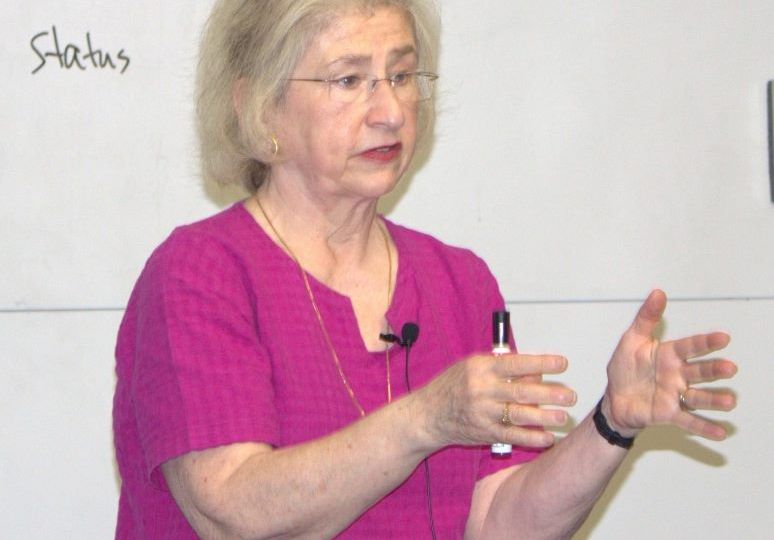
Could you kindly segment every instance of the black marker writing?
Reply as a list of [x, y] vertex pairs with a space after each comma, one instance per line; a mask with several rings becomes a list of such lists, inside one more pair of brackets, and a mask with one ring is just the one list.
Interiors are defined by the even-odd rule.
[[[56, 26], [52, 26], [51, 31], [38, 32], [30, 41], [30, 46], [40, 62], [31, 73], [36, 75], [47, 63], [47, 59], [54, 58], [58, 61], [59, 67], [63, 69], [76, 69], [84, 71], [89, 67], [96, 69], [109, 69], [114, 70], [120, 67], [120, 73], [123, 74], [129, 66], [131, 59], [122, 48], [115, 56], [115, 61], [111, 54], [93, 46], [90, 32], [86, 32], [86, 52], [80, 47], [73, 43], [68, 43], [62, 48], [57, 31]], [[44, 39], [50, 36], [50, 40]]]

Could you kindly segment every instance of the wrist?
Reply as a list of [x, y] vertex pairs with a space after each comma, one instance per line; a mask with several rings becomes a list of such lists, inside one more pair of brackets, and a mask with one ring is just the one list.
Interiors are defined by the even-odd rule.
[[396, 402], [402, 409], [403, 427], [407, 436], [407, 443], [413, 452], [417, 452], [424, 457], [436, 451], [445, 445], [440, 441], [434, 425], [433, 416], [428, 410], [428, 404], [422, 397], [422, 389], [418, 392], [406, 395]]
[[597, 404], [593, 414], [593, 421], [598, 434], [610, 444], [627, 449], [633, 445], [634, 439], [638, 432], [638, 430], [625, 429], [620, 427], [612, 420], [613, 416], [610, 408], [609, 397], [603, 396]]

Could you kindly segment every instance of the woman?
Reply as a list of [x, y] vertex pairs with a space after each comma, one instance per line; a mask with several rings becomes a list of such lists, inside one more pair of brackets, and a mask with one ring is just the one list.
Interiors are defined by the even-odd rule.
[[[660, 291], [651, 292], [609, 362], [607, 388], [598, 408], [553, 448], [553, 435], [537, 427], [563, 425], [568, 415], [559, 408], [576, 402], [573, 390], [542, 383], [541, 375], [563, 372], [567, 360], [556, 355], [489, 355], [491, 312], [503, 308], [503, 300], [485, 264], [472, 254], [387, 221], [376, 213], [378, 199], [394, 188], [411, 161], [419, 134], [431, 123], [437, 25], [432, 3], [420, 0], [222, 0], [216, 3], [204, 38], [199, 81], [199, 115], [205, 173], [221, 181], [244, 181], [252, 196], [214, 217], [176, 230], [151, 256], [130, 299], [117, 344], [118, 380], [114, 410], [117, 455], [122, 481], [117, 538], [418, 537], [457, 538], [569, 537], [583, 521], [639, 431], [651, 424], [672, 424], [710, 439], [724, 438], [723, 427], [694, 415], [692, 409], [730, 410], [735, 398], [726, 391], [691, 388], [691, 384], [731, 377], [737, 368], [726, 360], [685, 361], [723, 348], [730, 338], [718, 332], [660, 344], [652, 335], [667, 301]], [[399, 331], [407, 321], [418, 323], [422, 335], [408, 354], [379, 336]], [[510, 459], [492, 459], [487, 445], [497, 441], [516, 445]]]

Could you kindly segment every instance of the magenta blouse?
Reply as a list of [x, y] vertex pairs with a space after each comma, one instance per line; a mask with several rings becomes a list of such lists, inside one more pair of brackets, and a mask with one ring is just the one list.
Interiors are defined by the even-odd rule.
[[[208, 219], [176, 229], [151, 255], [134, 288], [121, 325], [116, 348], [117, 382], [113, 409], [116, 456], [122, 481], [116, 535], [120, 539], [190, 539], [197, 538], [169, 493], [159, 465], [186, 452], [253, 440], [281, 448], [324, 436], [360, 418], [343, 385], [321, 331], [296, 264], [262, 230], [240, 202]], [[468, 250], [446, 246], [435, 238], [386, 222], [399, 254], [396, 288], [386, 319], [398, 332], [406, 321], [418, 323], [421, 333], [409, 356], [411, 385], [418, 388], [452, 363], [473, 353], [491, 350], [491, 312], [503, 308], [503, 299], [486, 264]], [[462, 538], [475, 481], [501, 468], [534, 458], [534, 451], [516, 449], [511, 460], [491, 460], [488, 447], [449, 447], [430, 457], [433, 512], [438, 538]], [[366, 350], [349, 299], [310, 277], [310, 283], [343, 370], [366, 413], [386, 404], [385, 354]], [[406, 481], [355, 521], [339, 538], [429, 538], [424, 475], [421, 465]], [[391, 380], [393, 397], [405, 394], [403, 351], [391, 352]]]

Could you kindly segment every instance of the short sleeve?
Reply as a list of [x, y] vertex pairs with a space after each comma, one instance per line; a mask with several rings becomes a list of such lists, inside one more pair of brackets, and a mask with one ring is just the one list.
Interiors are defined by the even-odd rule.
[[[471, 282], [477, 285], [472, 289], [473, 293], [469, 299], [469, 306], [475, 307], [474, 321], [476, 330], [475, 335], [480, 336], [481, 344], [477, 346], [481, 350], [492, 350], [492, 313], [506, 309], [504, 300], [497, 282], [494, 276], [485, 261], [470, 251], [470, 256], [473, 262]], [[512, 331], [509, 336], [510, 345], [513, 351], [517, 351], [513, 327], [514, 320], [511, 320]]]
[[135, 288], [137, 329], [131, 389], [141, 444], [145, 455], [147, 472], [156, 486], [165, 486], [157, 468], [167, 460], [189, 452], [243, 441], [259, 441], [274, 445], [278, 437], [278, 424], [274, 407], [271, 365], [267, 352], [260, 342], [253, 296], [248, 276], [240, 258], [220, 241], [209, 236], [178, 229], [152, 255]]

